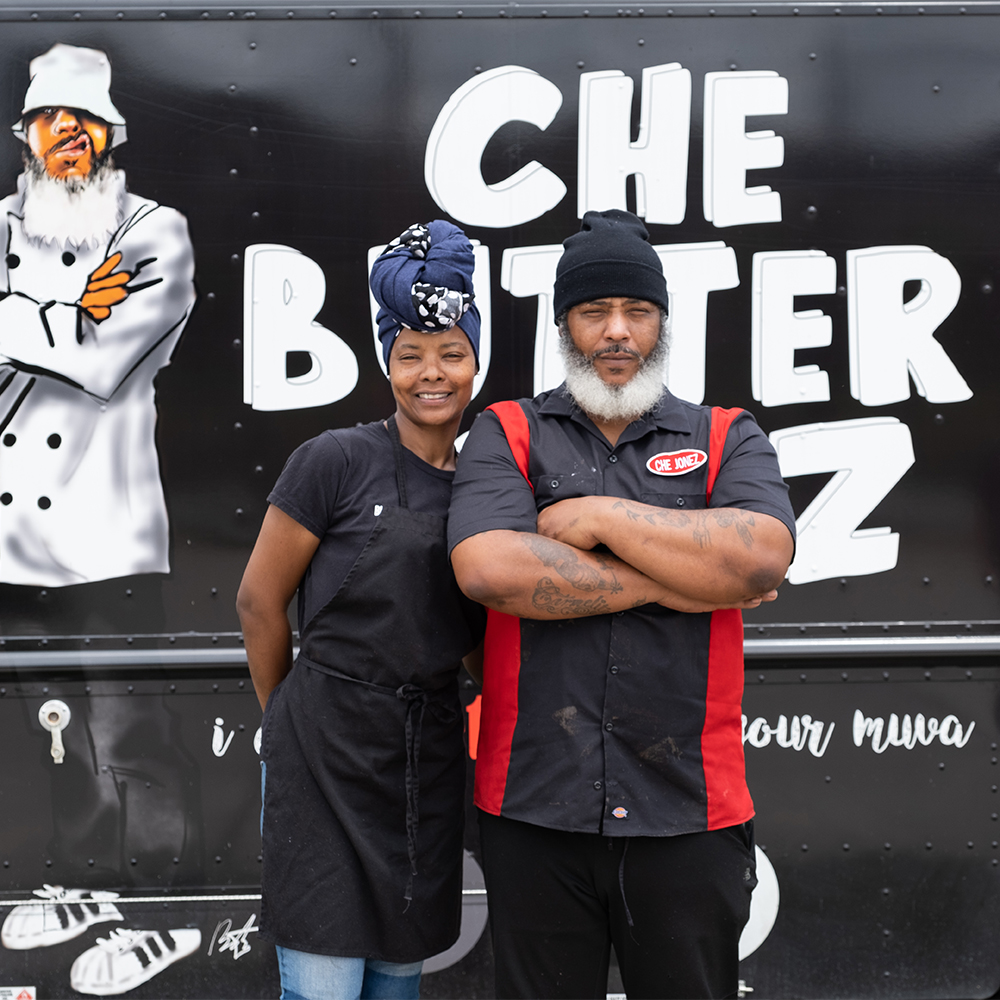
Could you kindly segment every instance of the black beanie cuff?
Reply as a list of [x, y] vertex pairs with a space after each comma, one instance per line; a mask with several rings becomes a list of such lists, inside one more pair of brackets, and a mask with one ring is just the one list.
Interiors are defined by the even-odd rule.
[[556, 320], [572, 307], [581, 303], [609, 297], [621, 297], [650, 301], [661, 307], [666, 315], [669, 307], [666, 285], [662, 271], [636, 260], [607, 259], [603, 260], [588, 260], [568, 269], [557, 276], [553, 296], [553, 307]]

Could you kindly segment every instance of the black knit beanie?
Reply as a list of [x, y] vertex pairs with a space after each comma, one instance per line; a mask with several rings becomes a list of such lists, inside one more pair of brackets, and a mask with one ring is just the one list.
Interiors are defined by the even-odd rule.
[[650, 301], [668, 310], [668, 300], [666, 284], [659, 258], [648, 241], [649, 235], [643, 223], [636, 215], [619, 208], [601, 212], [589, 211], [584, 215], [581, 230], [564, 241], [564, 251], [557, 265], [553, 302], [556, 320], [569, 309], [582, 302], [609, 297], [626, 297]]

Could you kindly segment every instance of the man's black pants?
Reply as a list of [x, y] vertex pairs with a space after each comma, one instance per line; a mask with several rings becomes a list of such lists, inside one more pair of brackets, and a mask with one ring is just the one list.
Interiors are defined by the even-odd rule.
[[668, 837], [611, 838], [596, 834], [562, 832], [479, 812], [480, 830], [496, 968], [496, 989], [498, 998], [605, 998], [611, 947], [613, 943], [628, 998], [718, 998], [735, 996], [738, 988], [738, 941], [749, 914], [751, 892], [756, 884], [752, 822], [712, 832]]

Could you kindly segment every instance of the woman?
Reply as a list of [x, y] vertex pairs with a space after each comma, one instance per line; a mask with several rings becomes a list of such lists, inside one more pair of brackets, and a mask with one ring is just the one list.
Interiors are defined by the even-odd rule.
[[[387, 247], [372, 269], [371, 287], [380, 305], [379, 335], [397, 408], [393, 417], [364, 426], [325, 432], [293, 452], [269, 498], [270, 505], [241, 584], [237, 601], [253, 683], [265, 712], [262, 743], [263, 937], [277, 944], [283, 998], [417, 997], [422, 960], [451, 946], [460, 932], [464, 775], [463, 723], [456, 682], [459, 664], [481, 640], [485, 612], [460, 594], [447, 560], [445, 522], [455, 465], [454, 441], [478, 365], [479, 313], [472, 301], [473, 250], [463, 232], [445, 221], [410, 228]], [[287, 607], [298, 589], [300, 651], [293, 667]]]

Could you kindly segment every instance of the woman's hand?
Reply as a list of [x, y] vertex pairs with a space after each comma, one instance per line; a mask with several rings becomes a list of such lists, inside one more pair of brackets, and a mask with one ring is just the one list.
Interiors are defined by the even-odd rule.
[[480, 642], [476, 649], [466, 655], [463, 659], [463, 665], [467, 673], [471, 676], [475, 683], [481, 687], [483, 683], [484, 642]]

